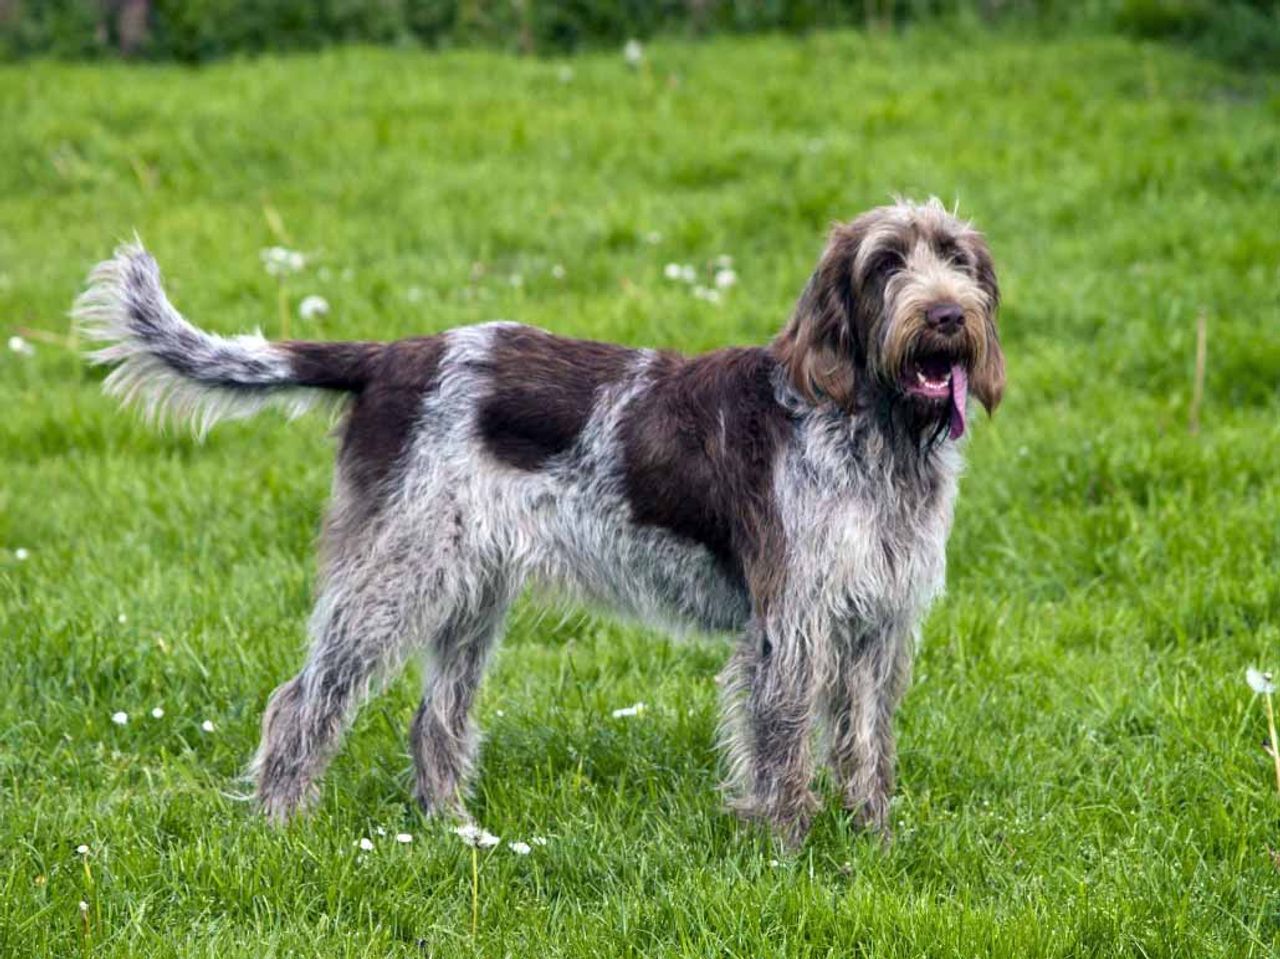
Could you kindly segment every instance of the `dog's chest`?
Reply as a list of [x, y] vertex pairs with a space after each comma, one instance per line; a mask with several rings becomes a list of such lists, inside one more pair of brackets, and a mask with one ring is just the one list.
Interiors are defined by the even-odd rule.
[[817, 461], [802, 454], [801, 471], [805, 476], [790, 507], [789, 538], [819, 595], [814, 597], [839, 618], [864, 623], [913, 622], [942, 591], [945, 581], [946, 542], [950, 531], [959, 469], [959, 458], [951, 450], [938, 452], [924, 470], [901, 470], [885, 459], [849, 457], [843, 462], [828, 455]]

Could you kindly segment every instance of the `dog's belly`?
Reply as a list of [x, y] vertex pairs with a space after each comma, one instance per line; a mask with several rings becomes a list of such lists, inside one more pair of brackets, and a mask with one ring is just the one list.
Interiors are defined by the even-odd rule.
[[536, 578], [563, 589], [590, 604], [602, 606], [627, 617], [671, 629], [720, 632], [742, 630], [749, 616], [750, 602], [743, 576], [716, 560], [705, 547], [659, 529], [634, 525], [623, 503], [584, 502], [581, 496], [563, 495], [542, 509], [532, 570]]

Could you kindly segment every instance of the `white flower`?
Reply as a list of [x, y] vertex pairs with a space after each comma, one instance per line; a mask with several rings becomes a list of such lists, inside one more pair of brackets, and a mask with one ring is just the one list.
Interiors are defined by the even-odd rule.
[[675, 262], [664, 265], [664, 275], [667, 279], [675, 281], [681, 279], [681, 266]]
[[287, 249], [283, 247], [276, 246], [260, 250], [260, 257], [265, 269], [270, 275], [279, 277], [292, 273], [300, 272], [306, 265], [305, 255], [300, 252]]
[[79, 907], [79, 911], [83, 914], [87, 914], [89, 911], [89, 905], [87, 901], [81, 900], [78, 905]]
[[155, 719], [161, 719], [165, 714], [163, 708], [159, 706], [155, 706], [151, 711], [151, 716]]
[[566, 275], [565, 267], [561, 264], [556, 264], [552, 265], [550, 272], [552, 277], [558, 280], [563, 280]]
[[395, 838], [398, 843], [405, 844], [411, 843], [413, 840], [413, 835], [406, 833], [398, 833]]
[[695, 269], [692, 265], [686, 264], [680, 268], [680, 278], [683, 282], [693, 284], [697, 278], [697, 273]]
[[374, 844], [372, 840], [366, 837], [362, 837], [357, 844], [359, 849], [366, 852], [374, 850]]
[[25, 356], [31, 356], [35, 354], [35, 349], [33, 345], [22, 337], [17, 335], [9, 337], [8, 345], [9, 350], [14, 353]]
[[1271, 673], [1265, 673], [1251, 667], [1246, 670], [1246, 680], [1251, 689], [1257, 693], [1270, 695], [1275, 693], [1276, 689]]
[[699, 285], [694, 287], [693, 292], [694, 297], [710, 303], [717, 304], [721, 302], [722, 296], [719, 290], [713, 289]]
[[508, 843], [509, 848], [515, 853], [519, 855], [528, 855], [531, 850], [530, 844], [518, 841]]
[[87, 844], [82, 844], [76, 847], [76, 853], [80, 855], [86, 855], [90, 852], [90, 848]]
[[376, 833], [379, 837], [383, 837], [386, 835], [386, 831], [382, 826], [378, 826], [374, 828]]
[[662, 234], [658, 231], [648, 231], [644, 237], [645, 242], [651, 245], [658, 245], [662, 240]]
[[117, 725], [122, 726], [126, 725], [128, 721], [128, 716], [126, 712], [122, 711], [118, 711], [112, 714], [111, 719], [112, 722]]
[[530, 839], [531, 844], [538, 846], [546, 846], [548, 841], [544, 836], [535, 836]]
[[25, 548], [21, 548], [14, 549], [14, 557], [20, 561], [24, 561], [28, 559], [30, 555], [29, 551]]
[[631, 706], [613, 710], [611, 715], [614, 719], [633, 717], [637, 716], [645, 710], [646, 707], [644, 702], [639, 702]]
[[406, 299], [411, 303], [417, 303], [421, 301], [423, 297], [423, 291], [421, 287], [415, 285], [408, 288], [405, 293]]
[[727, 269], [731, 269], [733, 265], [733, 258], [727, 254], [720, 254], [715, 258], [714, 263], [717, 268], [722, 270]]
[[127, 623], [127, 618], [126, 614], [122, 613], [118, 615], [117, 620], [119, 624], [123, 625]]
[[202, 731], [206, 733], [212, 733], [215, 729], [214, 723], [210, 720], [206, 719], [201, 724]]
[[715, 286], [723, 290], [736, 284], [738, 279], [736, 272], [730, 268], [724, 267], [717, 270], [714, 276]]
[[458, 827], [453, 831], [469, 846], [489, 848], [495, 845], [500, 841], [498, 837], [472, 824], [465, 824]]
[[637, 39], [629, 39], [624, 46], [623, 51], [624, 59], [628, 66], [634, 67], [638, 67], [644, 59], [644, 50], [642, 45]]
[[308, 320], [327, 315], [330, 311], [330, 305], [324, 297], [317, 295], [308, 295], [299, 303], [298, 312], [301, 319]]

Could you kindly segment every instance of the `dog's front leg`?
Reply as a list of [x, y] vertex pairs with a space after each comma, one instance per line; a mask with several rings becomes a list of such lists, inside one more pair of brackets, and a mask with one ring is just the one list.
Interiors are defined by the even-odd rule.
[[878, 833], [887, 841], [890, 837], [889, 809], [894, 789], [896, 754], [892, 717], [909, 681], [913, 644], [909, 631], [886, 628], [856, 632], [849, 644], [835, 651], [835, 665], [823, 691], [823, 708], [828, 737], [828, 759], [845, 808], [852, 811], [859, 824]]
[[752, 622], [722, 676], [725, 728], [733, 798], [731, 805], [741, 817], [767, 822], [789, 846], [802, 842], [819, 803], [811, 787], [813, 772], [810, 735], [817, 691], [813, 653], [802, 636], [783, 627], [779, 620]]

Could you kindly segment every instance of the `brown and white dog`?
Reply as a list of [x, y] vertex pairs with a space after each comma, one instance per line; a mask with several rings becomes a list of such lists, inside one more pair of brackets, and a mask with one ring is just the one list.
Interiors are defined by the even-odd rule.
[[1005, 371], [995, 323], [998, 293], [991, 256], [981, 235], [933, 201], [879, 207], [835, 229], [789, 323], [769, 346], [725, 349], [697, 357], [566, 339], [514, 323], [497, 322], [389, 343], [268, 342], [257, 336], [219, 337], [193, 328], [167, 301], [154, 260], [138, 245], [125, 246], [94, 271], [75, 311], [86, 334], [108, 343], [94, 358], [117, 366], [106, 382], [109, 391], [206, 428], [220, 418], [246, 415], [275, 400], [295, 405], [325, 394], [349, 395], [323, 549], [308, 662], [270, 698], [254, 768], [260, 805], [273, 821], [303, 808], [363, 697], [414, 653], [426, 654], [425, 691], [411, 728], [417, 798], [427, 812], [466, 816], [463, 800], [478, 746], [470, 708], [509, 605], [530, 579], [646, 621], [740, 636], [722, 679], [724, 732], [734, 807], [798, 842], [814, 813], [812, 741], [817, 730], [845, 806], [869, 827], [886, 832], [894, 771], [892, 715], [906, 684], [921, 618], [941, 589], [971, 392], [990, 412], [1001, 399]]

